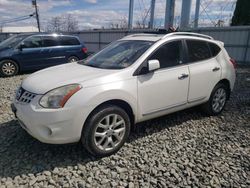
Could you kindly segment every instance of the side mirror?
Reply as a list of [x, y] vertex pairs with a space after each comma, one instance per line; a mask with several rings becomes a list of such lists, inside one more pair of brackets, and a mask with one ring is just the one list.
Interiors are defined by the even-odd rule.
[[19, 50], [22, 51], [24, 47], [24, 44], [20, 44], [18, 47]]
[[151, 72], [156, 70], [160, 68], [160, 62], [157, 60], [149, 60], [148, 63], [148, 71]]

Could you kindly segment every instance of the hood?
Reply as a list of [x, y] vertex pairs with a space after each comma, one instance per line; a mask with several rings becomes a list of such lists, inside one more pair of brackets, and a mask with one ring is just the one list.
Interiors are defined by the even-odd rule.
[[114, 72], [114, 70], [101, 69], [90, 67], [76, 63], [71, 63], [69, 64], [65, 64], [45, 69], [32, 74], [25, 79], [22, 83], [22, 87], [26, 90], [33, 93], [40, 94], [44, 94], [49, 91], [55, 88], [70, 84], [78, 83], [80, 84], [85, 81], [96, 78], [98, 77], [107, 75]]

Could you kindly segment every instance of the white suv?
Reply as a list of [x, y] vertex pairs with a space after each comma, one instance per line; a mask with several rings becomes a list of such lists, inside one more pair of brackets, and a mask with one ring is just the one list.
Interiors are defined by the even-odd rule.
[[131, 126], [140, 122], [199, 105], [210, 115], [217, 115], [222, 111], [235, 83], [235, 62], [231, 59], [221, 43], [208, 36], [192, 33], [177, 32], [164, 35], [154, 34], [137, 34], [125, 37], [113, 43], [98, 53], [84, 61], [52, 67], [35, 73], [24, 80], [17, 92], [12, 108], [22, 127], [30, 134], [42, 142], [56, 144], [61, 144], [81, 141], [84, 147], [92, 154], [96, 156], [104, 156], [109, 155], [119, 150], [129, 136]]

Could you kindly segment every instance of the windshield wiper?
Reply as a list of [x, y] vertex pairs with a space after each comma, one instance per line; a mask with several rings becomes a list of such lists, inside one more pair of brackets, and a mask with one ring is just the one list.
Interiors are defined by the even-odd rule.
[[90, 64], [89, 64], [85, 61], [87, 60], [85, 60], [78, 61], [79, 64], [91, 67], [98, 68], [102, 68], [96, 65]]
[[84, 64], [84, 65], [96, 68], [101, 68], [95, 65], [89, 64]]

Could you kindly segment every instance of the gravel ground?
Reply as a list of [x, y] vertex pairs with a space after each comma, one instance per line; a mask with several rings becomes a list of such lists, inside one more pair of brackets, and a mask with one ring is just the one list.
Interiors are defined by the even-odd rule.
[[12, 78], [0, 78], [0, 187], [130, 187], [238, 187], [250, 187], [250, 82], [245, 81], [250, 77], [250, 69], [239, 69], [237, 75], [237, 81], [235, 90], [222, 115], [215, 117], [206, 117], [196, 108], [190, 109], [140, 124], [134, 130], [129, 140], [117, 154], [101, 159], [90, 158], [79, 144], [67, 145], [49, 145], [38, 142], [21, 129], [10, 109], [10, 105], [14, 91], [26, 75], [17, 76]]

